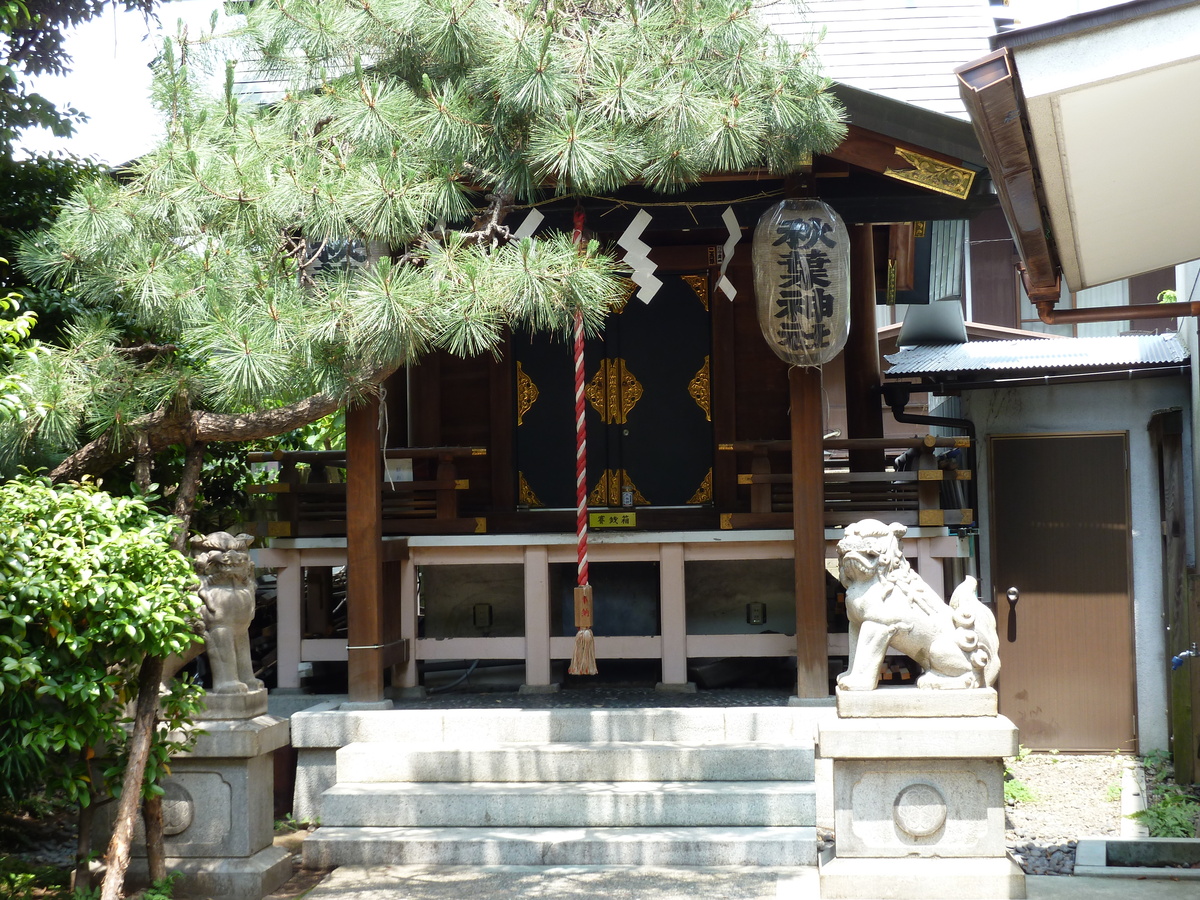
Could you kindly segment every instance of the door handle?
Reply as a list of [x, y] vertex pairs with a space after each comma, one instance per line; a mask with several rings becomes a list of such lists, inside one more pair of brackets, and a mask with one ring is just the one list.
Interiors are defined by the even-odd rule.
[[1016, 607], [1020, 597], [1020, 591], [1014, 586], [1007, 589], [1006, 596], [1010, 607], [1009, 612], [1007, 630], [1007, 642], [1015, 642], [1017, 638], [1017, 624]]

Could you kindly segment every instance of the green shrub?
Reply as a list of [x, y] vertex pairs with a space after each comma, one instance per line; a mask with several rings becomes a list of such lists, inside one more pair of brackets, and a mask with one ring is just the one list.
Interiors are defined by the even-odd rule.
[[[15, 798], [42, 787], [86, 806], [95, 779], [90, 760], [97, 747], [121, 748], [126, 706], [135, 696], [141, 660], [184, 650], [195, 638], [191, 623], [200, 615], [191, 561], [170, 547], [175, 520], [151, 511], [141, 498], [113, 497], [91, 484], [53, 485], [45, 478], [23, 477], [0, 486], [0, 794]], [[163, 726], [146, 779], [152, 784], [174, 748], [166, 734], [194, 711], [198, 689], [184, 680], [164, 698]]]

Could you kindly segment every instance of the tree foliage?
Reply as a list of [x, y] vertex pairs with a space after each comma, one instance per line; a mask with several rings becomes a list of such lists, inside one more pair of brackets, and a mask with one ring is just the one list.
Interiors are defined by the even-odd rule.
[[[140, 433], [153, 451], [173, 443], [267, 437], [328, 414], [433, 347], [471, 355], [494, 349], [506, 328], [567, 330], [578, 312], [594, 330], [620, 292], [618, 263], [594, 242], [581, 249], [566, 233], [513, 241], [503, 219], [514, 205], [535, 204], [548, 197], [601, 195], [638, 181], [664, 193], [684, 188], [711, 172], [762, 166], [785, 174], [839, 141], [844, 130], [810, 48], [794, 49], [767, 29], [747, 0], [261, 0], [241, 33], [245, 78], [280, 86], [269, 105], [239, 97], [237, 69], [228, 63], [224, 96], [210, 101], [199, 88], [202, 53], [223, 43], [204, 33], [167, 42], [155, 80], [155, 96], [167, 120], [167, 140], [119, 181], [93, 181], [71, 195], [51, 232], [25, 247], [21, 265], [38, 282], [70, 289], [86, 311], [71, 325], [66, 346], [28, 357], [23, 368], [29, 413], [3, 433], [7, 448], [51, 447], [68, 456], [55, 477], [101, 470], [128, 456]], [[313, 268], [322, 251], [347, 240], [371, 253], [371, 266]]]
[[[141, 660], [183, 651], [196, 639], [191, 623], [199, 617], [199, 599], [194, 590], [196, 579], [189, 559], [171, 548], [174, 520], [150, 511], [141, 498], [116, 498], [89, 484], [52, 485], [47, 479], [25, 477], [0, 485], [0, 636], [0, 790], [13, 799], [32, 786], [47, 786], [86, 806], [91, 796], [90, 754], [97, 747], [121, 748], [125, 735], [121, 728], [127, 704], [135, 695]], [[164, 702], [164, 722], [175, 726], [194, 708], [195, 691], [188, 681], [179, 681]], [[174, 746], [161, 740], [154, 757], [157, 772]]]

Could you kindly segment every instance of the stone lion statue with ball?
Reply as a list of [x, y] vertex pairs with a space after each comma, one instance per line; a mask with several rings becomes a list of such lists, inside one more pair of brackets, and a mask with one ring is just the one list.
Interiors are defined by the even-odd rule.
[[201, 579], [199, 593], [203, 603], [204, 640], [212, 673], [214, 693], [246, 693], [262, 689], [263, 683], [255, 677], [251, 659], [248, 630], [254, 616], [255, 602], [254, 565], [247, 550], [254, 539], [251, 535], [217, 532], [191, 538], [194, 566]]
[[925, 670], [916, 683], [922, 688], [959, 689], [991, 687], [1000, 669], [996, 623], [992, 611], [977, 598], [975, 578], [968, 577], [946, 602], [907, 564], [900, 543], [907, 527], [869, 519], [847, 526], [838, 546], [840, 579], [846, 590], [846, 604], [849, 623], [849, 667], [836, 681], [842, 690], [864, 691], [877, 688], [882, 663], [889, 646], [913, 659]]

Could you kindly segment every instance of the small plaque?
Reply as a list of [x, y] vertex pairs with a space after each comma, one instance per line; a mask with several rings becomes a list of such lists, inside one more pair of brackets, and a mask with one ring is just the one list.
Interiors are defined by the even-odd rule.
[[589, 512], [589, 528], [631, 528], [636, 527], [636, 512]]

